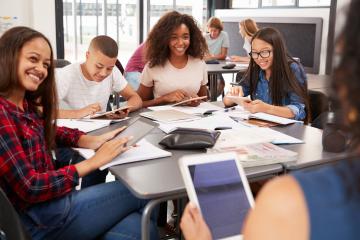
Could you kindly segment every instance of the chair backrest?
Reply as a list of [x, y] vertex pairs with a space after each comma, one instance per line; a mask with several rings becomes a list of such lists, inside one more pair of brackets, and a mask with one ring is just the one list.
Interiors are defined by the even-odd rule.
[[312, 90], [308, 90], [309, 100], [311, 116], [310, 122], [313, 122], [320, 114], [324, 112], [329, 111], [329, 100], [327, 96], [323, 93], [319, 91]]
[[54, 59], [54, 64], [55, 68], [62, 68], [70, 64], [71, 64], [71, 62], [67, 60], [63, 59]]
[[3, 240], [25, 240], [30, 239], [24, 228], [18, 215], [11, 203], [8, 199], [6, 195], [0, 187], [0, 239]]
[[123, 76], [124, 74], [124, 70], [125, 72], [124, 68], [119, 60], [117, 59], [115, 64], [116, 66], [120, 71]]

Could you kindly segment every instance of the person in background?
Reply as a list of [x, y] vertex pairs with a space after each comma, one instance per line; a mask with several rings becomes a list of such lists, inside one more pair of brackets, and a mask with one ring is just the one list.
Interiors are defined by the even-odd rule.
[[[143, 107], [173, 103], [179, 102], [191, 97], [202, 96], [207, 96], [207, 69], [203, 58], [207, 50], [206, 43], [194, 19], [189, 15], [171, 11], [160, 18], [150, 32], [146, 42], [146, 64], [141, 76], [141, 82], [137, 92], [143, 101]], [[189, 104], [196, 106], [201, 102], [193, 101]]]
[[[205, 58], [206, 61], [219, 60], [225, 60], [227, 56], [230, 45], [229, 38], [227, 32], [223, 31], [223, 23], [219, 18], [215, 17], [211, 17], [208, 21], [207, 25], [208, 31], [205, 35], [205, 39], [209, 49], [209, 54], [206, 55]], [[220, 74], [218, 74], [217, 95], [223, 94], [225, 83], [223, 76]]]
[[[106, 111], [110, 95], [114, 92], [122, 96], [126, 100], [128, 105], [131, 106], [130, 111], [134, 111], [142, 107], [142, 100], [127, 82], [120, 72], [115, 66], [118, 54], [118, 47], [116, 42], [111, 38], [103, 34], [92, 39], [86, 55], [86, 61], [83, 63], [74, 63], [67, 66], [56, 71], [57, 92], [60, 103], [59, 118], [81, 118], [95, 113], [99, 111]], [[118, 115], [121, 118], [127, 115], [128, 111]]]
[[208, 46], [209, 50], [209, 54], [204, 58], [207, 60], [213, 60], [211, 59], [220, 60], [225, 60], [226, 57], [228, 52], [228, 49], [230, 46], [228, 34], [224, 31], [223, 30], [223, 25], [220, 19], [216, 17], [211, 17], [208, 21], [207, 25], [208, 29], [208, 33], [206, 34], [205, 35], [206, 42]]
[[[112, 239], [116, 236], [122, 236], [126, 238], [140, 238], [141, 212], [147, 201], [138, 199], [130, 193], [128, 189], [118, 181], [100, 184], [76, 191], [79, 179], [97, 169], [128, 149], [125, 144], [131, 138], [113, 139], [124, 127], [98, 136], [90, 136], [78, 130], [61, 127], [56, 127], [57, 103], [54, 74], [53, 53], [49, 40], [42, 34], [32, 29], [25, 27], [15, 27], [6, 31], [0, 39], [0, 114], [0, 185], [18, 213], [22, 223], [32, 239]], [[89, 148], [96, 150], [95, 155], [78, 163], [59, 168], [55, 166], [51, 151], [60, 146]], [[152, 239], [159, 239], [155, 225], [151, 222], [152, 229], [151, 234]]]
[[[351, 0], [347, 21], [342, 33], [345, 43], [340, 64], [335, 70], [333, 77], [333, 86], [340, 99], [346, 120], [346, 125], [352, 129], [356, 143], [352, 149], [352, 153], [356, 157], [349, 157], [336, 163], [311, 170], [304, 170], [274, 179], [264, 186], [256, 200], [255, 207], [248, 215], [242, 230], [245, 239], [249, 240], [258, 239], [296, 240], [317, 239], [335, 240], [340, 239], [353, 240], [360, 239], [360, 230], [358, 226], [360, 221], [360, 191], [359, 187], [360, 171], [359, 147], [360, 131], [360, 101], [359, 97], [360, 85], [359, 77], [360, 73], [360, 34], [358, 30], [360, 26], [360, 0]], [[186, 240], [202, 240], [211, 239], [211, 234], [198, 209], [193, 205], [189, 204], [185, 209], [181, 222], [181, 227]]]
[[140, 84], [140, 76], [144, 68], [145, 64], [145, 62], [144, 43], [143, 43], [139, 45], [139, 46], [135, 51], [129, 60], [126, 66], [124, 76], [127, 81], [135, 91], [137, 90]]
[[244, 40], [243, 50], [244, 49], [248, 55], [244, 56], [238, 56], [234, 55], [230, 57], [230, 60], [236, 62], [240, 62], [249, 63], [250, 61], [250, 57], [249, 55], [251, 51], [251, 45], [250, 43], [253, 36], [259, 29], [257, 26], [256, 22], [252, 19], [245, 19], [240, 22], [239, 23], [239, 33]]
[[309, 100], [307, 90], [307, 78], [304, 70], [301, 64], [290, 57], [288, 53], [280, 32], [273, 28], [263, 28], [253, 36], [251, 44], [252, 49], [250, 54], [251, 58], [247, 72], [239, 84], [241, 86], [232, 87], [223, 100], [225, 106], [230, 106], [235, 105], [231, 99], [226, 97], [229, 96], [251, 96], [251, 101], [243, 101], [243, 107], [252, 113], [262, 112], [287, 118], [292, 118], [298, 120], [304, 120], [307, 124], [309, 117]]

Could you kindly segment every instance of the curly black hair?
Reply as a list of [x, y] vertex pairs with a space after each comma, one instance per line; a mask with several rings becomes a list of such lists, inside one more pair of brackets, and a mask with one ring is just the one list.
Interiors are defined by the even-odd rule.
[[162, 16], [150, 32], [146, 41], [146, 54], [145, 59], [149, 62], [149, 66], [152, 67], [160, 65], [163, 66], [168, 58], [170, 54], [169, 43], [171, 35], [175, 29], [179, 27], [181, 24], [185, 24], [188, 27], [190, 35], [190, 44], [185, 53], [195, 58], [203, 58], [205, 54], [208, 50], [206, 42], [196, 22], [192, 16], [186, 14], [182, 14], [176, 11], [171, 11]]

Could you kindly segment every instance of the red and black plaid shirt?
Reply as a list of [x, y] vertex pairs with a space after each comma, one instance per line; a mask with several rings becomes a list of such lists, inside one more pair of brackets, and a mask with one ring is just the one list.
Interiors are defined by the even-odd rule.
[[[79, 176], [73, 164], [59, 169], [55, 169], [52, 157], [47, 148], [45, 142], [44, 127], [43, 122], [39, 116], [34, 112], [30, 110], [26, 101], [24, 101], [24, 111], [20, 110], [12, 103], [0, 96], [0, 185], [6, 193], [6, 194], [17, 210], [22, 210], [32, 205], [62, 196], [71, 191], [78, 183]], [[59, 146], [76, 146], [79, 139], [84, 133], [80, 131], [67, 128], [57, 128], [56, 137], [56, 144]]]

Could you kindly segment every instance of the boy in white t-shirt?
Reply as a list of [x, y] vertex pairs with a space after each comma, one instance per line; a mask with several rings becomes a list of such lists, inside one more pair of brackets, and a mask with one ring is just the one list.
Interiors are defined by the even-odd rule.
[[[103, 35], [95, 37], [91, 42], [88, 50], [86, 53], [86, 61], [83, 63], [74, 63], [56, 71], [56, 79], [57, 91], [60, 105], [59, 118], [79, 118], [93, 114], [99, 111], [105, 111], [109, 97], [112, 92], [116, 92], [127, 100], [129, 106], [131, 106], [130, 111], [138, 110], [142, 105], [142, 100], [127, 82], [115, 65], [118, 53], [118, 47], [116, 43], [112, 38]], [[123, 113], [127, 114], [128, 112]]]

